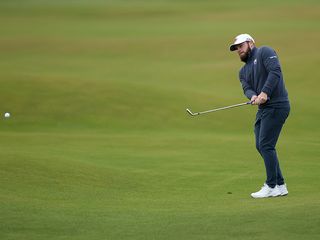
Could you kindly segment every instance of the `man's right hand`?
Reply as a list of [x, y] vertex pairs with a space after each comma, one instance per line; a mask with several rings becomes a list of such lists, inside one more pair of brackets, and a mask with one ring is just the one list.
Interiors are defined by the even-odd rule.
[[252, 96], [250, 101], [252, 105], [258, 105], [255, 101], [258, 97], [259, 96], [254, 95]]

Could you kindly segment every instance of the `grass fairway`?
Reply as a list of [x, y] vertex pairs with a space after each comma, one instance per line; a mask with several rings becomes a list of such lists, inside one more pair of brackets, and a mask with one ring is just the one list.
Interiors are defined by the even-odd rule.
[[[73, 1], [7, 0], [0, 3], [0, 239], [48, 239], [80, 239], [87, 240], [116, 239], [220, 239], [309, 239], [320, 239], [320, 129], [319, 124], [320, 112], [318, 91], [320, 74], [319, 68], [320, 60], [317, 48], [320, 41], [320, 5], [318, 1], [270, 1], [266, 4], [255, 1], [195, 1], [190, 0], [128, 1]], [[251, 33], [259, 46], [271, 45], [279, 54], [292, 106], [292, 111], [278, 144], [279, 158], [290, 194], [286, 197], [256, 200], [250, 198], [250, 193], [260, 187], [265, 179], [263, 162], [254, 149], [253, 124], [256, 108], [249, 106], [193, 118], [185, 114], [186, 107], [199, 111], [245, 101], [238, 79], [238, 70], [242, 65], [235, 54], [229, 52], [228, 47], [234, 36], [243, 32]], [[3, 118], [4, 112], [11, 112], [12, 118]]]

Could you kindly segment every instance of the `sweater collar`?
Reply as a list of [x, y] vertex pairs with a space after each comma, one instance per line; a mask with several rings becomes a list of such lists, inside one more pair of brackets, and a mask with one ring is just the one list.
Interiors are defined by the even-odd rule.
[[258, 48], [254, 47], [249, 54], [248, 58], [246, 62], [248, 62], [253, 61], [251, 60], [255, 57], [257, 50], [257, 49]]

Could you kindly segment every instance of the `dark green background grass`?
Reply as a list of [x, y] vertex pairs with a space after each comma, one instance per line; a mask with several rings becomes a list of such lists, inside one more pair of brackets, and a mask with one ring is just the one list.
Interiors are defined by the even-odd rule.
[[[317, 47], [320, 41], [320, 4], [315, 1], [168, 1], [0, 1], [0, 111], [2, 115], [0, 127], [0, 239], [309, 239], [319, 239], [320, 214], [319, 173], [320, 168], [319, 97], [320, 59]], [[278, 144], [278, 152], [290, 194], [286, 197], [258, 200], [251, 199], [250, 194], [262, 185], [265, 177], [263, 162], [255, 151], [253, 136], [253, 124], [256, 108], [250, 106], [193, 118], [186, 115], [185, 108], [199, 111], [245, 101], [238, 79], [238, 70], [242, 65], [236, 54], [228, 52], [228, 48], [235, 35], [246, 32], [252, 34], [258, 46], [271, 45], [279, 54], [293, 109]], [[2, 116], [7, 111], [13, 115], [7, 120]]]

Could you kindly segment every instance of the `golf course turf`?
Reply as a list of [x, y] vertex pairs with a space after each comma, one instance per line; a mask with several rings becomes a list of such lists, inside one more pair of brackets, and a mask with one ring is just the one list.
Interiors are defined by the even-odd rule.
[[[261, 240], [304, 239], [309, 240], [320, 239], [320, 128], [319, 79], [320, 1], [250, 1], [140, 0], [74, 1], [6, 0], [0, 3], [0, 240], [69, 239], [97, 240], [106, 239], [161, 239], [165, 240], [182, 239], [257, 239]], [[257, 46], [272, 46], [278, 53], [291, 104], [291, 112], [278, 142], [277, 149], [281, 166], [289, 191], [289, 196], [264, 199], [251, 199], [250, 193], [259, 190], [266, 179], [263, 161], [255, 150], [253, 130], [256, 106], [246, 106], [194, 117], [187, 114], [186, 107], [198, 112], [248, 101], [243, 94], [238, 77], [238, 71], [242, 65], [236, 53], [229, 52], [229, 45], [239, 33], [249, 33], [255, 38]], [[12, 115], [4, 119], [5, 111]]]

